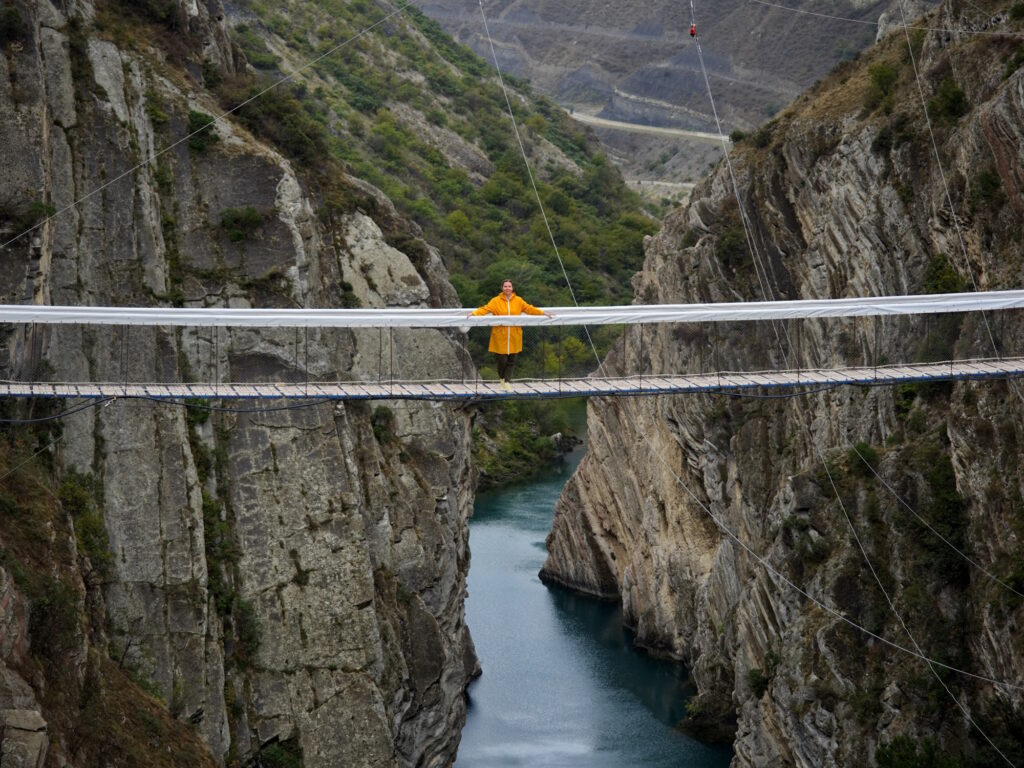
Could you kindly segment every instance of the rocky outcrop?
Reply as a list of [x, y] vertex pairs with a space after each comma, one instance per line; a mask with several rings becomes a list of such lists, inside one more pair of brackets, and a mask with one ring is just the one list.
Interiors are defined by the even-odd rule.
[[[640, 644], [690, 663], [699, 694], [690, 707], [690, 727], [724, 725], [734, 732], [735, 766], [875, 764], [875, 749], [901, 736], [940, 743], [951, 756], [999, 759], [943, 687], [968, 708], [974, 721], [1006, 753], [1015, 756], [1024, 703], [1018, 690], [943, 672], [941, 684], [921, 662], [892, 643], [992, 680], [1019, 681], [1024, 673], [1019, 590], [1022, 525], [1019, 427], [1024, 411], [1016, 383], [993, 382], [878, 389], [842, 389], [771, 400], [708, 395], [590, 402], [588, 454], [558, 503], [543, 576], [588, 593], [618, 596]], [[801, 98], [759, 137], [760, 148], [742, 146], [694, 194], [647, 243], [645, 268], [635, 281], [637, 300], [649, 303], [858, 296], [1018, 287], [1024, 248], [1020, 236], [1024, 87], [1019, 55], [1009, 67], [991, 36], [925, 36], [917, 55], [942, 165], [936, 162], [902, 31]], [[659, 328], [643, 347], [647, 371], [749, 369], [920, 360], [1010, 352], [1021, 333], [1018, 317], [791, 323], [753, 328], [735, 326]], [[636, 364], [641, 346], [636, 333], [605, 363], [617, 371]], [[972, 28], [945, 3], [927, 27]], [[1002, 582], [973, 567], [919, 522], [917, 515]], [[878, 83], [881, 66], [893, 68], [897, 82], [888, 93]], [[742, 218], [733, 195], [732, 172], [741, 193]], [[748, 224], [755, 253], [745, 247], [743, 220]]]
[[[209, 403], [195, 409], [122, 401], [66, 419], [58, 451], [59, 470], [93, 477], [102, 485], [103, 521], [112, 559], [105, 571], [83, 559], [81, 577], [104, 607], [106, 618], [90, 632], [91, 649], [122, 664], [163, 698], [173, 715], [196, 728], [218, 762], [245, 762], [270, 747], [301, 752], [304, 765], [440, 766], [452, 763], [465, 710], [463, 690], [477, 663], [463, 615], [471, 491], [468, 416], [443, 406], [395, 404], [373, 408], [353, 402], [277, 410], [250, 404]], [[121, 10], [118, 5], [38, 2], [15, 4], [25, 24], [0, 58], [0, 159], [5, 175], [0, 202], [0, 292], [6, 303], [221, 306], [442, 306], [455, 298], [437, 252], [414, 237], [415, 258], [389, 245], [378, 221], [355, 209], [318, 216], [318, 202], [300, 170], [241, 128], [221, 122], [201, 141], [184, 141], [194, 114], [220, 112], [201, 88], [202, 74], [245, 66], [227, 39], [219, 0]], [[172, 380], [377, 378], [383, 341], [373, 332], [132, 329], [5, 329], [4, 377], [162, 381]], [[404, 375], [461, 377], [465, 363], [460, 341], [439, 332], [407, 331], [386, 340]], [[181, 36], [184, 71], [175, 70], [145, 45], [130, 51], [96, 33], [89, 20], [122, 11], [126, 22], [166, 24]], [[5, 732], [3, 765], [16, 744], [46, 743], [46, 712], [15, 679], [1, 703]], [[50, 753], [61, 765], [93, 765], [58, 733]], [[380, 216], [397, 218], [381, 193], [353, 180], [350, 184], [377, 198]], [[231, 232], [233, 214], [251, 209], [249, 230]], [[130, 14], [170, 14], [140, 21]]]
[[28, 610], [27, 601], [15, 585], [8, 571], [0, 567], [0, 763], [21, 768], [42, 768], [48, 748], [47, 725], [40, 712], [40, 706], [30, 685], [13, 667], [19, 667], [27, 650]]

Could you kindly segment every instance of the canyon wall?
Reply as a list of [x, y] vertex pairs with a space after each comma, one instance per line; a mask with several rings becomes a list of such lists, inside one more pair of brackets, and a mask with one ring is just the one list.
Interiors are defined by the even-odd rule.
[[[431, 404], [335, 402], [283, 409], [280, 403], [205, 401], [176, 405], [123, 399], [67, 417], [52, 450], [57, 474], [99, 487], [109, 562], [77, 556], [67, 572], [82, 617], [65, 663], [74, 673], [69, 689], [83, 688], [97, 654], [131, 673], [199, 735], [215, 764], [247, 764], [268, 748], [302, 754], [303, 766], [441, 766], [452, 762], [465, 712], [463, 690], [477, 666], [463, 611], [473, 481], [469, 459], [469, 418], [465, 412]], [[320, 191], [291, 161], [229, 120], [203, 127], [223, 110], [195, 81], [230, 76], [246, 64], [229, 39], [220, 0], [130, 4], [37, 0], [5, 4], [0, 107], [0, 242], [0, 291], [3, 303], [210, 307], [452, 306], [458, 304], [439, 256], [396, 213], [384, 194], [353, 178], [334, 180], [364, 203], [325, 211]], [[376, 331], [37, 327], [4, 329], [3, 378], [85, 381], [377, 380], [382, 351], [408, 375], [463, 376], [467, 366], [461, 338], [427, 330], [381, 339]], [[25, 642], [5, 650], [3, 701], [9, 735], [21, 722], [28, 739], [51, 744], [28, 750], [25, 764], [96, 766], [99, 756], [75, 745], [75, 723], [53, 715], [40, 679], [23, 679]], [[158, 12], [174, 43], [163, 48], [140, 22], [132, 38], [114, 39], [115, 19]], [[24, 637], [30, 619], [14, 586], [13, 608], [3, 614]], [[59, 514], [56, 535], [74, 548], [76, 518]], [[414, 258], [390, 244], [397, 226], [416, 249]]]
[[[685, 727], [735, 742], [734, 766], [876, 764], [883, 751], [922, 744], [973, 764], [1001, 763], [983, 733], [1012, 761], [1021, 760], [1022, 691], [922, 663], [915, 652], [983, 678], [1012, 682], [1024, 679], [1024, 645], [1021, 640], [1024, 515], [1020, 467], [1024, 400], [1016, 380], [813, 390], [792, 397], [700, 395], [590, 401], [588, 454], [559, 501], [542, 578], [591, 594], [620, 600], [640, 645], [689, 663], [698, 689]], [[1020, 23], [1005, 6], [979, 27], [975, 10], [947, 1], [908, 37], [901, 28], [857, 61], [843, 66], [743, 143], [695, 190], [690, 205], [674, 212], [646, 246], [646, 262], [634, 283], [637, 302], [645, 304], [935, 293], [1020, 287], [1024, 252], [1019, 224], [1024, 208], [1024, 78]], [[1016, 313], [963, 316], [660, 327], [630, 332], [605, 363], [614, 372], [669, 372], [855, 365], [1020, 353], [1021, 321]], [[975, 567], [936, 536], [936, 532], [986, 570]], [[932, 124], [925, 121], [915, 64]]]

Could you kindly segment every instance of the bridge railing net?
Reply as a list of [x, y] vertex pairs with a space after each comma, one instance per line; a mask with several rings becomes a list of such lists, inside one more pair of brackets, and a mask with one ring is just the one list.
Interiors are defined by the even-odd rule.
[[[67, 325], [6, 325], [2, 337], [7, 347], [5, 380], [19, 382], [212, 385], [258, 383], [474, 382], [498, 378], [494, 358], [487, 350], [490, 327], [457, 328], [275, 328]], [[536, 380], [699, 375], [718, 371], [751, 372], [907, 364], [1021, 355], [1020, 309], [994, 312], [730, 322], [664, 322], [647, 324], [526, 326], [512, 380]]]

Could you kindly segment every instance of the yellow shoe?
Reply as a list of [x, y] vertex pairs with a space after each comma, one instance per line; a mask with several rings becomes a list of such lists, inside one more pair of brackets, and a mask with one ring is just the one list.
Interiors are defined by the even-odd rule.
[[506, 380], [502, 379], [501, 381], [501, 385], [504, 390], [511, 390], [511, 386], [510, 385]]

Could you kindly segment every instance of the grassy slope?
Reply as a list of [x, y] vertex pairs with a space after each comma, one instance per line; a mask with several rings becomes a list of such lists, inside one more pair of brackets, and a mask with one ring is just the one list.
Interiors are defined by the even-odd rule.
[[[453, 42], [435, 23], [410, 7], [299, 75], [299, 83], [290, 90], [310, 122], [303, 135], [282, 143], [289, 154], [314, 161], [326, 154], [386, 192], [400, 211], [422, 227], [425, 239], [442, 251], [464, 304], [477, 305], [494, 294], [502, 276], [513, 274], [533, 303], [552, 305], [571, 302], [536, 201], [507, 111], [504, 95], [488, 66], [470, 50]], [[532, 99], [525, 84], [512, 81], [511, 98], [547, 214], [578, 298], [583, 304], [629, 299], [628, 279], [642, 263], [641, 238], [655, 227], [639, 210], [639, 200], [624, 187], [617, 172], [561, 110], [543, 99]], [[236, 29], [238, 42], [250, 60], [263, 69], [261, 80], [272, 80], [336, 46], [384, 18], [386, 12], [366, 0], [289, 3], [288, 8], [259, 0], [246, 0], [240, 4], [252, 17]], [[487, 180], [473, 179], [431, 136], [448, 131], [481, 152], [494, 169]], [[558, 148], [570, 163], [538, 159], [548, 144]], [[225, 105], [246, 91], [221, 90]], [[270, 110], [279, 97], [269, 96], [259, 107]]]

